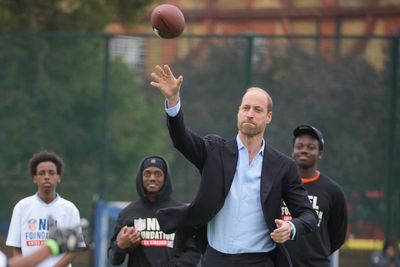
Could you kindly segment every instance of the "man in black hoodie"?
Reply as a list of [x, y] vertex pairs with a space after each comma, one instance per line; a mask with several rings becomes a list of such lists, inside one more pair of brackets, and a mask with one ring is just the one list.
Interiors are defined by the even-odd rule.
[[200, 257], [200, 253], [195, 246], [192, 233], [188, 230], [167, 234], [161, 231], [155, 215], [156, 211], [161, 208], [186, 205], [171, 198], [172, 188], [172, 184], [167, 162], [162, 157], [156, 156], [152, 156], [144, 159], [139, 166], [136, 181], [136, 188], [140, 199], [131, 203], [121, 211], [118, 217], [108, 251], [108, 256], [112, 265], [121, 265], [124, 261], [127, 254], [128, 256], [128, 267], [136, 266], [139, 267], [161, 267], [184, 266], [197, 266]]

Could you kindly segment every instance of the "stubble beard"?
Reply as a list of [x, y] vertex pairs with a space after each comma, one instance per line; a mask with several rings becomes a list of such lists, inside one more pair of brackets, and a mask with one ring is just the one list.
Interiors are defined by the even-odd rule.
[[251, 137], [258, 136], [256, 135], [260, 134], [260, 132], [258, 128], [258, 127], [251, 128], [247, 127], [240, 126], [239, 129], [239, 130], [244, 136]]

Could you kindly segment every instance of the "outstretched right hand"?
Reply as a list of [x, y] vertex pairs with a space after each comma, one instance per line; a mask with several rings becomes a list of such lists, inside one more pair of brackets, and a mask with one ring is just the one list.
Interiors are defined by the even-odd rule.
[[168, 65], [161, 66], [157, 65], [154, 70], [151, 74], [151, 80], [150, 85], [160, 90], [160, 92], [166, 97], [168, 107], [175, 106], [179, 99], [180, 88], [183, 82], [183, 76], [181, 75], [176, 79]]

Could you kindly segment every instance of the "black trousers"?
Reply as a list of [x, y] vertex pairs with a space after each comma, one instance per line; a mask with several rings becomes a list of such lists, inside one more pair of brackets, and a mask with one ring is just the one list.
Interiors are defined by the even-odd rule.
[[275, 250], [270, 252], [264, 253], [250, 253], [232, 254], [228, 254], [222, 253], [216, 250], [209, 246], [207, 248], [202, 258], [201, 263], [201, 267], [251, 267], [275, 267]]

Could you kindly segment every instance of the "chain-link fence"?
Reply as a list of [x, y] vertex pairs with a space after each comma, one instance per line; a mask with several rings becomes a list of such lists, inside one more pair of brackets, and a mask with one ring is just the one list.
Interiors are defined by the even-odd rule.
[[175, 73], [184, 75], [182, 102], [188, 125], [200, 134], [215, 133], [228, 138], [236, 135], [236, 111], [244, 90], [252, 84], [268, 89], [274, 101], [273, 120], [266, 133], [266, 141], [286, 154], [291, 154], [292, 131], [298, 124], [307, 123], [317, 126], [324, 134], [326, 141], [326, 150], [318, 168], [343, 186], [349, 203], [349, 238], [382, 239], [386, 236], [399, 237], [400, 217], [395, 211], [400, 209], [398, 143], [400, 132], [398, 111], [399, 89], [399, 38], [380, 36], [369, 37], [349, 36], [259, 36], [255, 35], [229, 36], [185, 36], [172, 40], [159, 39], [152, 36], [121, 36], [94, 34], [21, 34], [0, 34], [0, 117], [2, 128], [0, 132], [1, 208], [1, 234], [5, 237], [13, 206], [18, 200], [34, 193], [36, 189], [27, 172], [27, 163], [32, 154], [40, 150], [50, 150], [59, 153], [64, 159], [66, 166], [58, 191], [64, 197], [74, 202], [86, 218], [92, 215], [92, 199], [95, 194], [106, 200], [130, 201], [137, 198], [134, 181], [138, 164], [143, 157], [152, 154], [162, 155], [169, 160], [174, 180], [175, 198], [189, 202], [195, 194], [199, 176], [196, 170], [172, 148], [166, 129], [162, 96], [148, 84], [149, 75], [156, 64], [170, 64]]

